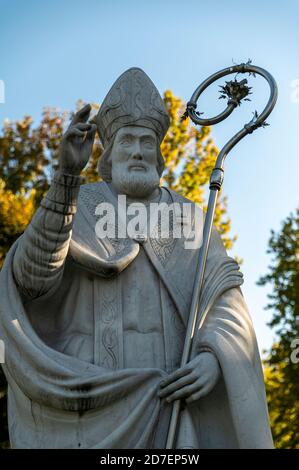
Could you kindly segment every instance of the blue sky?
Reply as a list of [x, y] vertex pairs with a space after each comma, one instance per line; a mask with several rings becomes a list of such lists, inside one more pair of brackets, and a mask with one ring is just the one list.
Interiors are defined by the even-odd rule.
[[[281, 221], [298, 206], [299, 196], [298, 176], [299, 172], [298, 144], [299, 100], [292, 100], [292, 84], [299, 83], [299, 35], [298, 30], [299, 2], [290, 0], [282, 2], [252, 0], [248, 2], [215, 0], [211, 2], [166, 0], [137, 1], [133, 0], [85, 0], [51, 0], [51, 2], [11, 0], [0, 0], [0, 78], [5, 84], [5, 103], [0, 105], [0, 123], [5, 118], [18, 119], [28, 113], [39, 120], [43, 106], [59, 107], [63, 110], [73, 109], [79, 97], [87, 102], [101, 102], [115, 79], [126, 69], [132, 66], [139, 66], [147, 72], [161, 92], [169, 88], [178, 96], [187, 101], [198, 84], [213, 72], [232, 64], [232, 59], [238, 63], [251, 58], [253, 63], [267, 69], [277, 80], [279, 91], [278, 104], [269, 119], [271, 126], [244, 139], [229, 155], [226, 165], [224, 192], [229, 198], [229, 214], [232, 219], [232, 233], [239, 236], [232, 252], [245, 259], [242, 267], [245, 277], [244, 292], [253, 320], [261, 350], [270, 347], [274, 333], [265, 325], [272, 315], [263, 309], [267, 302], [268, 289], [255, 286], [259, 276], [265, 273], [270, 260], [266, 252], [270, 229], [279, 229]], [[224, 122], [213, 128], [213, 135], [219, 148], [246, 122], [250, 121], [252, 110], [261, 110], [268, 98], [267, 86], [259, 79], [252, 79], [251, 85], [255, 85], [252, 102], [245, 105]], [[223, 102], [217, 99], [214, 88], [202, 99], [202, 109], [211, 115], [219, 111]]]

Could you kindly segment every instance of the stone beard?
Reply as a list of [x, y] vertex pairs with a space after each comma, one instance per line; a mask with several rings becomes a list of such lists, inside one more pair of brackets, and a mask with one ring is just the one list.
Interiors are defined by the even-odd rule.
[[127, 162], [113, 166], [112, 171], [112, 178], [113, 184], [117, 190], [119, 194], [125, 194], [132, 198], [146, 198], [150, 196], [159, 186], [160, 179], [155, 166], [151, 166], [147, 165], [145, 171], [139, 170], [132, 171], [128, 167]]

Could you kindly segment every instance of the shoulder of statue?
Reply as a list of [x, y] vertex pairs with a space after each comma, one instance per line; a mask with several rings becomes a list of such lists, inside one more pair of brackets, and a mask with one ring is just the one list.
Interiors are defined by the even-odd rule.
[[106, 183], [102, 181], [97, 182], [84, 184], [80, 186], [79, 198], [84, 199], [90, 197], [90, 198], [99, 197], [101, 200], [106, 194], [107, 190]]
[[82, 211], [84, 207], [93, 215], [95, 214], [95, 210], [98, 205], [102, 203], [107, 202], [107, 188], [105, 182], [101, 181], [100, 182], [90, 183], [81, 185], [78, 198], [78, 207], [80, 213], [80, 208]]
[[[182, 210], [184, 211], [183, 205], [187, 206], [188, 204], [187, 211], [194, 215], [192, 215], [195, 224], [195, 220], [200, 224], [196, 226], [198, 231], [200, 226], [202, 230], [205, 218], [205, 213], [202, 207], [198, 204], [177, 192], [169, 189], [170, 188], [163, 187], [163, 189], [169, 193], [171, 201], [175, 204], [179, 204]], [[190, 212], [190, 208], [191, 206], [191, 210]]]
[[191, 200], [177, 192], [168, 188], [164, 186], [161, 187], [161, 188], [169, 193], [174, 202], [183, 203], [188, 203], [195, 207], [196, 207], [201, 211], [203, 211], [200, 205]]
[[[175, 191], [171, 190], [167, 188], [163, 188], [165, 189], [169, 192], [174, 202], [183, 203], [188, 203], [192, 205], [192, 207], [196, 207], [196, 211], [197, 210], [200, 217], [202, 217], [202, 223], [204, 223], [206, 213], [200, 205], [185, 197]], [[215, 249], [225, 255], [226, 255], [226, 252], [223, 246], [223, 242], [222, 241], [218, 230], [214, 224], [213, 225], [213, 226], [211, 234], [211, 241], [213, 241], [212, 246], [212, 251], [216, 250]]]
[[105, 185], [106, 184], [102, 181], [98, 181], [100, 182], [96, 182], [84, 184], [81, 185], [80, 188], [79, 196], [85, 193], [103, 192]]

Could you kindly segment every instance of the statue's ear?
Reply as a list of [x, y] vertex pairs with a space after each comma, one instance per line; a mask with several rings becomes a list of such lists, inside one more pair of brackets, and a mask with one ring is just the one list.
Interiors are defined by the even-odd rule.
[[160, 145], [158, 145], [158, 161], [157, 170], [160, 177], [161, 177], [165, 167], [165, 161], [163, 155], [162, 156]]

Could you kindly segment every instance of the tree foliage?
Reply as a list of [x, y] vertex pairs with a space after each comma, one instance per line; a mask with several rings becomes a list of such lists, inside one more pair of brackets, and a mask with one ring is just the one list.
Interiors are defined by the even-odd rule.
[[[5, 121], [0, 138], [0, 267], [8, 250], [12, 244], [23, 232], [39, 204], [41, 199], [49, 187], [53, 173], [58, 165], [58, 157], [59, 145], [63, 133], [69, 122], [70, 113], [49, 108], [43, 110], [40, 123], [35, 127], [30, 116], [26, 116], [22, 119], [16, 122]], [[211, 131], [209, 127], [196, 128], [190, 125], [189, 120], [181, 121], [181, 117], [184, 111], [184, 106], [181, 99], [175, 97], [171, 91], [165, 91], [164, 96], [164, 101], [170, 116], [171, 124], [168, 132], [162, 144], [162, 153], [165, 159], [165, 170], [162, 183], [196, 202], [205, 204], [205, 194], [209, 176], [218, 153], [217, 149], [211, 136]], [[231, 248], [234, 239], [229, 236], [230, 220], [227, 216], [226, 198], [219, 198], [216, 210], [215, 223], [223, 237], [226, 248]], [[100, 179], [97, 173], [97, 164], [103, 149], [98, 135], [96, 137], [90, 161], [83, 173], [86, 177], [87, 182], [94, 182]], [[4, 377], [0, 371], [0, 412], [5, 413], [5, 382]], [[1, 427], [0, 441], [4, 441], [6, 431]], [[93, 105], [93, 115], [97, 112], [99, 105]], [[79, 101], [76, 108], [81, 108], [83, 103]]]
[[273, 435], [277, 448], [299, 448], [299, 423], [298, 419], [299, 413], [299, 363], [294, 363], [294, 350], [291, 343], [299, 337], [299, 208], [295, 214], [291, 214], [283, 223], [281, 229], [277, 234], [272, 230], [268, 252], [272, 257], [269, 272], [258, 281], [260, 285], [270, 284], [274, 290], [269, 296], [269, 303], [266, 308], [274, 313], [269, 325], [274, 330], [277, 336], [277, 342], [273, 345], [265, 362], [265, 375], [269, 409]]
[[4, 180], [0, 179], [0, 212], [1, 216], [0, 221], [0, 245], [1, 249], [0, 254], [0, 265], [2, 265], [6, 253], [17, 237], [23, 232], [33, 216], [35, 205], [36, 191], [33, 189], [27, 193], [22, 189], [18, 194], [14, 194], [11, 190], [8, 190]]

